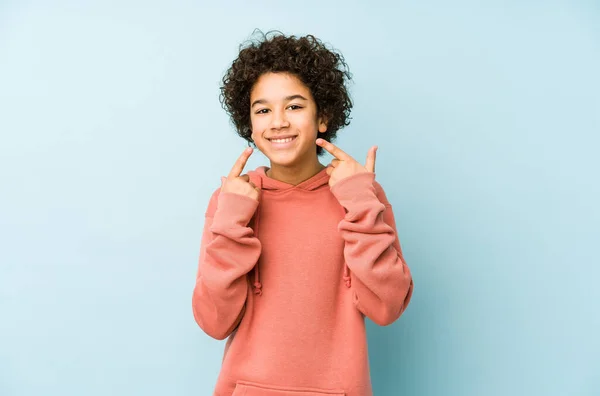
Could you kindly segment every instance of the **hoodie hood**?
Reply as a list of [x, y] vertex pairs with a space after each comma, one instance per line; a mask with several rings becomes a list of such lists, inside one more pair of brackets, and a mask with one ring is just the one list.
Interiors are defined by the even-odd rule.
[[[265, 166], [260, 166], [254, 170], [247, 172], [251, 182], [263, 191], [284, 192], [295, 189], [298, 190], [313, 191], [328, 186], [330, 176], [326, 173], [326, 167], [308, 179], [296, 185], [294, 185], [271, 178], [265, 174], [269, 168]], [[250, 225], [254, 232], [257, 239], [259, 234], [260, 212], [260, 208], [261, 204], [259, 199], [259, 203], [255, 213], [250, 222]], [[258, 262], [254, 267], [254, 293], [258, 295], [262, 295], [262, 285], [260, 281], [259, 267]], [[347, 268], [345, 268], [344, 279], [349, 288], [349, 276], [347, 273]]]
[[299, 189], [309, 191], [315, 190], [329, 183], [329, 176], [326, 172], [326, 167], [308, 179], [296, 185], [294, 185], [271, 178], [265, 174], [269, 168], [265, 166], [261, 166], [256, 169], [247, 173], [254, 184], [258, 186], [263, 190], [268, 190], [272, 191], [274, 190], [285, 191], [293, 189]]

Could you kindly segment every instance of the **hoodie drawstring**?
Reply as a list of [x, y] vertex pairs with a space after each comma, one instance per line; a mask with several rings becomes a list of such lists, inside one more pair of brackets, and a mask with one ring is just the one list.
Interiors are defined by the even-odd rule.
[[349, 273], [349, 269], [347, 265], [345, 263], [344, 265], [344, 273], [343, 278], [345, 282], [346, 287], [350, 288], [351, 286], [351, 278]]
[[258, 264], [257, 264], [254, 269], [255, 280], [254, 285], [254, 294], [261, 295], [262, 295], [262, 284], [260, 283], [259, 276]]

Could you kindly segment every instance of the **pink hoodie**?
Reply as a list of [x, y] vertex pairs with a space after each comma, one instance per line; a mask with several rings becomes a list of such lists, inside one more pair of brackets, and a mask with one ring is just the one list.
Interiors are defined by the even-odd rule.
[[262, 189], [260, 201], [232, 193], [221, 193], [218, 188], [211, 197], [205, 217], [198, 272], [192, 302], [195, 321], [210, 336], [220, 340], [228, 337], [214, 396], [321, 396], [325, 395], [372, 396], [364, 316], [381, 325], [388, 325], [398, 319], [409, 303], [413, 289], [412, 277], [402, 255], [391, 205], [373, 173], [361, 173], [341, 180], [331, 189], [328, 184], [329, 177], [324, 169], [309, 179], [295, 186], [265, 176], [266, 166], [249, 172], [250, 180]]

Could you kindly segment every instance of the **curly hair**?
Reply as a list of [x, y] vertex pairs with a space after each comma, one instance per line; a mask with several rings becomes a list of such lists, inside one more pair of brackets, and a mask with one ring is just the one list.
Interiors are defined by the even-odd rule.
[[[317, 106], [317, 116], [324, 117], [327, 122], [327, 131], [319, 136], [326, 140], [333, 141], [339, 129], [350, 124], [350, 112], [353, 105], [346, 84], [352, 80], [352, 76], [342, 54], [329, 48], [313, 35], [307, 35], [303, 37], [287, 36], [278, 31], [270, 31], [265, 34], [256, 29], [253, 35], [258, 31], [262, 36], [256, 41], [249, 40], [246, 44], [240, 44], [239, 54], [225, 74], [222, 80], [220, 99], [221, 105], [230, 117], [239, 135], [256, 147], [251, 137], [250, 102], [250, 92], [260, 76], [269, 72], [283, 72], [293, 74], [310, 89]], [[324, 151], [322, 147], [315, 145], [319, 157]]]

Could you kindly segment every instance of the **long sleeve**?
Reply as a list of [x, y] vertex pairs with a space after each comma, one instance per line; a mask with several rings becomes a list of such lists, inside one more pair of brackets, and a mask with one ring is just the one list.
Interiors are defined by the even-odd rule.
[[406, 308], [411, 298], [414, 286], [410, 271], [404, 260], [396, 229], [394, 214], [382, 188], [375, 180], [375, 173], [368, 172], [358, 174], [342, 179], [331, 188], [332, 193], [346, 210], [344, 218], [337, 227], [344, 240], [344, 257], [351, 274], [351, 282], [356, 308], [378, 325], [389, 325], [399, 318]]
[[258, 261], [261, 251], [261, 243], [248, 225], [258, 206], [258, 201], [233, 193], [219, 193], [219, 188], [211, 198], [205, 217], [196, 282], [193, 293], [192, 302], [194, 317], [199, 326], [210, 336], [220, 340], [229, 336], [243, 316], [249, 286], [246, 277]]

